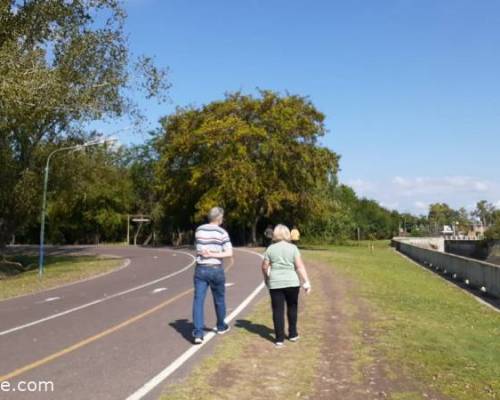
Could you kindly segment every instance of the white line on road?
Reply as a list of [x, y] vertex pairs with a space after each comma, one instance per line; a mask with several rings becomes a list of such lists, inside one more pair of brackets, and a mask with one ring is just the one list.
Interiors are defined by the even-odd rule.
[[235, 283], [229, 282], [227, 283], [225, 283], [225, 287], [231, 287], [235, 285]]
[[156, 284], [157, 283], [175, 276], [191, 268], [195, 263], [195, 257], [189, 253], [183, 252], [181, 253], [187, 255], [194, 260], [185, 267], [175, 272], [138, 286], [125, 290], [91, 302], [48, 316], [19, 326], [8, 329], [0, 332], [0, 337], [38, 324], [63, 316], [89, 307], [112, 299]]
[[[209, 341], [217, 334], [215, 332], [211, 332], [205, 335], [203, 343], [200, 345], [193, 345], [173, 362], [151, 379], [135, 392], [129, 396], [126, 400], [140, 400], [160, 384], [180, 367], [195, 354]], [[234, 319], [259, 293], [266, 285], [262, 282], [237, 308], [232, 311], [226, 319], [228, 323]], [[237, 250], [257, 255], [262, 257], [259, 253], [247, 250], [239, 249]]]
[[161, 288], [156, 288], [151, 292], [154, 294], [165, 291], [168, 289], [164, 287], [159, 287]]
[[60, 299], [62, 298], [57, 296], [55, 297], [50, 297], [45, 299], [44, 302], [50, 302], [55, 301]]
[[40, 301], [35, 302], [34, 304], [43, 304], [48, 302], [52, 302], [60, 299], [62, 298], [57, 296], [55, 297], [49, 297]]

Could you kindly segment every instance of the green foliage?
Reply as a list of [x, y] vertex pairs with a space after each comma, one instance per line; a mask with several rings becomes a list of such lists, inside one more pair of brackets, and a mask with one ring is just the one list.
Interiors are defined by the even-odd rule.
[[490, 227], [485, 233], [485, 238], [489, 240], [500, 240], [500, 210], [497, 210], [492, 213], [492, 217], [493, 223]]
[[260, 218], [270, 218], [279, 216], [281, 220], [302, 221], [322, 205], [321, 190], [336, 174], [338, 166], [338, 158], [336, 154], [318, 145], [317, 140], [324, 134], [323, 115], [304, 97], [290, 95], [282, 96], [270, 91], [260, 91], [258, 97], [236, 93], [228, 94], [224, 100], [214, 102], [200, 108], [178, 109], [176, 113], [163, 119], [163, 129], [157, 144], [160, 155], [158, 167], [158, 181], [163, 204], [173, 226], [189, 227], [193, 223], [201, 221], [210, 207], [219, 204], [226, 209], [229, 223], [252, 228], [252, 240], [256, 241], [256, 227]]
[[436, 225], [440, 230], [445, 225], [449, 225], [451, 226], [454, 222], [456, 215], [456, 211], [451, 208], [448, 204], [444, 203], [436, 203], [429, 206], [429, 211], [428, 218], [430, 223]]
[[495, 222], [495, 208], [493, 204], [489, 203], [485, 200], [477, 202], [476, 208], [473, 212], [472, 215], [479, 219], [483, 226], [487, 227]]
[[[137, 107], [124, 93], [123, 88], [130, 89], [134, 86], [145, 89], [147, 96], [157, 95], [167, 88], [165, 81], [165, 72], [156, 68], [148, 58], [140, 58], [136, 61], [130, 60], [123, 25], [125, 15], [120, 2], [113, 0], [78, 0], [69, 2], [64, 0], [39, 1], [31, 0], [19, 1], [0, 1], [0, 193], [0, 247], [8, 240], [10, 235], [35, 219], [35, 210], [40, 204], [41, 173], [44, 161], [40, 147], [59, 143], [62, 138], [74, 138], [79, 136], [75, 131], [76, 124], [98, 119], [139, 113]], [[137, 76], [139, 85], [131, 85]], [[128, 68], [135, 63], [136, 69]]]
[[352, 239], [387, 239], [396, 235], [402, 216], [394, 211], [390, 211], [379, 205], [376, 201], [358, 198], [352, 188], [345, 185], [338, 185], [332, 182], [324, 193], [323, 198], [326, 205], [321, 212], [317, 212], [304, 226], [304, 231], [307, 241], [327, 243], [344, 243]]
[[158, 156], [153, 145], [154, 139], [141, 145], [133, 146], [125, 150], [123, 163], [127, 169], [133, 187], [134, 199], [133, 209], [136, 214], [151, 214], [155, 212], [157, 201], [157, 197], [155, 187], [156, 178], [155, 171], [155, 166], [158, 160]]
[[322, 243], [329, 242], [344, 242], [353, 237], [356, 227], [353, 210], [358, 200], [355, 193], [350, 187], [343, 185], [338, 185], [333, 181], [324, 189], [323, 198], [324, 206], [322, 210], [317, 210], [303, 225], [303, 236], [307, 242], [318, 242]]
[[355, 219], [359, 228], [364, 235], [365, 236], [361, 238], [378, 239], [390, 238], [393, 236], [397, 235], [399, 220], [399, 214], [391, 214], [391, 212], [380, 206], [375, 200], [361, 199], [357, 205], [355, 212]]
[[53, 178], [55, 186], [59, 186], [57, 192], [50, 193], [48, 208], [48, 230], [50, 241], [58, 243], [95, 243], [101, 241], [123, 241], [126, 233], [126, 215], [131, 206], [133, 199], [132, 183], [125, 168], [120, 166], [117, 159], [120, 155], [101, 148], [88, 149], [86, 154], [77, 154], [60, 158]]
[[469, 213], [464, 207], [461, 207], [456, 213], [455, 218], [455, 222], [457, 223], [459, 231], [463, 232], [468, 233], [469, 230], [472, 223]]

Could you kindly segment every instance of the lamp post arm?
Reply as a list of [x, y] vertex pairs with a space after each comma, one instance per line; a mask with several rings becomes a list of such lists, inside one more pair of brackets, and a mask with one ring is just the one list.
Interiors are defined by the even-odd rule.
[[107, 143], [111, 142], [111, 140], [95, 140], [79, 145], [68, 146], [53, 150], [48, 156], [47, 159], [44, 171], [44, 178], [42, 200], [41, 225], [40, 232], [39, 266], [39, 275], [40, 279], [43, 275], [44, 269], [44, 245], [45, 227], [46, 209], [47, 195], [48, 179], [50, 163], [51, 159], [55, 154], [60, 152], [67, 151], [82, 149], [86, 147], [91, 146]]
[[68, 151], [82, 147], [86, 147], [83, 145], [76, 145], [74, 146], [69, 146], [61, 148], [54, 150], [48, 155], [44, 171], [43, 191], [42, 196], [42, 207], [40, 220], [41, 224], [40, 231], [39, 254], [39, 277], [42, 278], [44, 271], [44, 243], [45, 229], [46, 209], [47, 197], [48, 181], [50, 162], [52, 157], [57, 153], [65, 151]]

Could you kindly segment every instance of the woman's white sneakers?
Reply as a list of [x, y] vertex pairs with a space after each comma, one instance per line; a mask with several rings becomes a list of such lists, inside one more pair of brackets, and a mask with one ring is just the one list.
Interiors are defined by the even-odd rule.
[[[300, 336], [298, 334], [297, 336], [287, 338], [291, 342], [297, 342], [300, 338]], [[278, 348], [284, 347], [284, 343], [282, 342], [275, 342], [275, 347]]]
[[202, 344], [203, 342], [203, 338], [199, 337], [195, 337], [194, 340], [194, 344]]

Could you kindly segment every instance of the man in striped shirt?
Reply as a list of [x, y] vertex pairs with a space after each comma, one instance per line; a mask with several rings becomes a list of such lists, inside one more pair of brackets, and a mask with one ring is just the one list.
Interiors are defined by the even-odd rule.
[[217, 325], [215, 329], [218, 334], [224, 334], [230, 329], [225, 320], [226, 313], [225, 298], [225, 276], [223, 266], [223, 259], [233, 257], [232, 245], [230, 241], [228, 233], [220, 226], [223, 221], [224, 212], [222, 208], [218, 207], [213, 207], [208, 214], [208, 219], [209, 223], [200, 226], [196, 229], [195, 240], [197, 255], [194, 277], [193, 323], [194, 327], [193, 334], [195, 344], [199, 344], [203, 343], [204, 330], [204, 303], [208, 287], [210, 287], [213, 296], [217, 321]]

